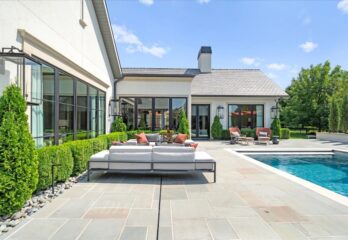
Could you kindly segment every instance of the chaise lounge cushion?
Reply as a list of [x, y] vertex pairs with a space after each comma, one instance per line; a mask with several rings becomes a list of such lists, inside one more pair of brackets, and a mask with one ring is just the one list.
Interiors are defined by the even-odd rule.
[[214, 169], [214, 163], [212, 162], [216, 162], [214, 160], [208, 153], [204, 152], [196, 151], [195, 154], [196, 169], [201, 170], [210, 170]]
[[90, 161], [90, 168], [108, 169], [108, 162], [101, 162], [104, 161], [108, 161], [109, 153], [108, 149], [103, 151], [99, 152], [91, 156]]
[[[159, 170], [193, 170], [194, 168], [194, 163], [195, 153], [194, 148], [190, 147], [175, 147], [157, 146], [153, 148], [153, 161], [156, 162], [164, 162], [162, 163], [154, 163], [154, 169]], [[178, 163], [168, 163], [172, 161], [176, 162], [180, 162]]]
[[135, 146], [127, 145], [125, 146], [112, 146], [110, 149], [109, 160], [112, 161], [130, 161], [128, 162], [135, 161], [150, 162], [152, 159], [152, 147], [150, 146]]

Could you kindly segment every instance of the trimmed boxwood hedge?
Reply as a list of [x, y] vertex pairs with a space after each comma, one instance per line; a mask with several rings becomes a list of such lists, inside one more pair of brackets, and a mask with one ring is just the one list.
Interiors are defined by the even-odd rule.
[[289, 139], [291, 137], [290, 130], [291, 129], [285, 128], [281, 128], [280, 131], [280, 138], [283, 139]]
[[91, 155], [92, 155], [98, 152], [109, 148], [112, 141], [127, 141], [127, 132], [116, 132], [114, 133], [102, 135], [96, 138], [83, 140], [72, 141], [61, 145], [44, 147], [45, 148], [38, 149], [39, 161], [39, 181], [37, 190], [47, 189], [51, 184], [52, 179], [51, 172], [51, 168], [52, 162], [56, 164], [62, 164], [59, 166], [55, 167], [55, 182], [64, 182], [71, 176], [75, 176], [87, 170], [87, 163]]
[[52, 164], [59, 165], [55, 167], [55, 175], [54, 182], [63, 182], [67, 180], [71, 175], [73, 171], [73, 167], [74, 163], [72, 154], [69, 146], [65, 145], [54, 146], [50, 146], [42, 148], [37, 150], [38, 151], [39, 165], [39, 180], [37, 190], [42, 190], [48, 188], [51, 184], [52, 179], [51, 168]]

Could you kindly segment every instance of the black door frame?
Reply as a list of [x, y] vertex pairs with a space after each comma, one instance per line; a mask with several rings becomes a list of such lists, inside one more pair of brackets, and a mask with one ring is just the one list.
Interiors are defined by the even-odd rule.
[[[197, 111], [196, 112], [196, 128], [195, 132], [196, 133], [192, 132], [192, 121], [191, 124], [191, 130], [192, 138], [199, 139], [210, 139], [210, 104], [191, 104], [191, 121], [192, 119], [192, 110], [193, 106], [196, 106]], [[199, 136], [199, 106], [204, 106], [208, 107], [208, 127], [207, 131], [208, 135], [207, 137], [203, 137]]]

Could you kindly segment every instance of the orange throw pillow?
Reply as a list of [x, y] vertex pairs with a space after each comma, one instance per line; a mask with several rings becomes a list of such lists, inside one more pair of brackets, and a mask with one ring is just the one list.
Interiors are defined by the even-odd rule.
[[174, 141], [175, 143], [184, 144], [187, 139], [187, 134], [178, 134]]
[[136, 140], [137, 138], [137, 143], [140, 144], [147, 144], [148, 142], [147, 138], [144, 132], [143, 133], [137, 134], [135, 134]]

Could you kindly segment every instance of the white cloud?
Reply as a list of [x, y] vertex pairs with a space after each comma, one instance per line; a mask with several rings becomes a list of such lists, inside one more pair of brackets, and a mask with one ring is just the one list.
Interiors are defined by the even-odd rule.
[[301, 47], [303, 51], [307, 53], [311, 52], [318, 47], [318, 44], [310, 41], [308, 41], [304, 43], [299, 45], [300, 49]]
[[343, 12], [344, 13], [348, 13], [348, 0], [342, 0], [337, 4], [337, 8]]
[[149, 6], [154, 4], [154, 0], [139, 0], [139, 2], [145, 5], [149, 5]]
[[210, 2], [210, 0], [197, 0], [198, 3], [202, 4], [206, 4]]
[[260, 64], [260, 62], [258, 58], [248, 57], [244, 57], [240, 59], [241, 62], [246, 65], [251, 66], [259, 66]]
[[112, 26], [115, 37], [116, 42], [119, 43], [123, 43], [128, 45], [126, 49], [127, 52], [132, 53], [139, 52], [153, 55], [154, 56], [161, 58], [167, 53], [167, 49], [159, 46], [156, 44], [151, 45], [153, 46], [148, 46], [144, 45], [140, 39], [135, 34], [130, 31], [124, 26], [116, 25], [112, 25]]
[[284, 70], [286, 67], [286, 65], [285, 64], [275, 63], [271, 63], [273, 64], [269, 64], [266, 66], [270, 69], [278, 71]]

